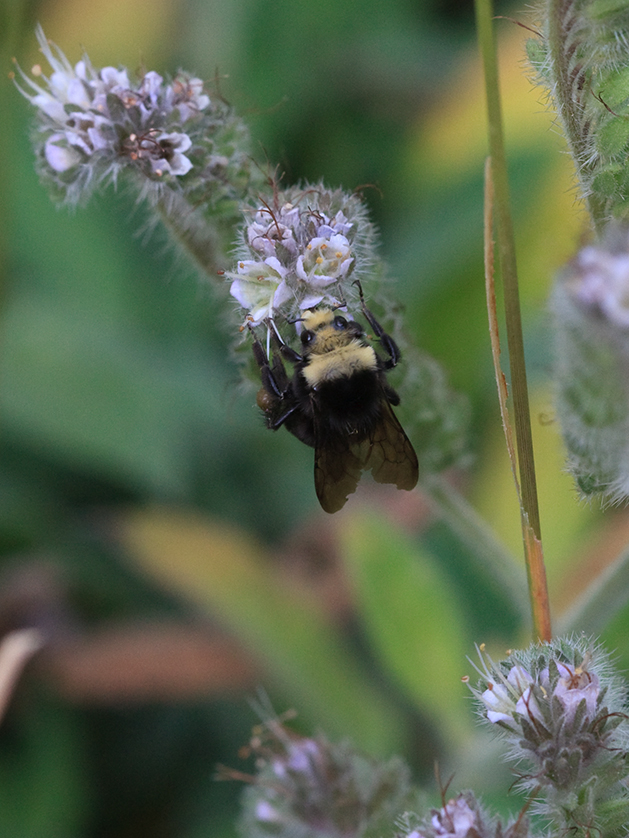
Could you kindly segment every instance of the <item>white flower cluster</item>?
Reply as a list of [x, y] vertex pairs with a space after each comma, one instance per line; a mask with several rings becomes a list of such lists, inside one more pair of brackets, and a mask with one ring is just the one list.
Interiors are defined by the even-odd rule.
[[[538, 699], [532, 690], [536, 680], [520, 665], [515, 665], [501, 682], [488, 681], [488, 688], [481, 694], [481, 700], [487, 709], [487, 718], [493, 723], [502, 722], [510, 724], [519, 716], [532, 721], [544, 722], [544, 715]], [[552, 696], [558, 699], [563, 708], [566, 722], [570, 722], [574, 717], [577, 706], [584, 700], [586, 712], [590, 719], [595, 718], [599, 693], [599, 679], [594, 673], [590, 673], [583, 666], [577, 667], [560, 662], [556, 662], [559, 677], [554, 688], [550, 687], [549, 668], [542, 670], [537, 681], [545, 700], [549, 702]]]
[[362, 257], [360, 239], [366, 225], [364, 209], [356, 197], [314, 188], [306, 190], [286, 192], [276, 196], [273, 205], [265, 202], [254, 209], [252, 218], [246, 226], [241, 249], [247, 256], [238, 260], [236, 272], [225, 272], [231, 283], [230, 292], [246, 312], [245, 322], [254, 327], [279, 312], [288, 318], [299, 317], [299, 312], [323, 304], [329, 306], [345, 306], [348, 296], [354, 297], [347, 279], [363, 266], [357, 264]]
[[552, 660], [557, 675], [551, 678], [550, 666], [545, 666], [535, 677], [521, 663], [515, 663], [505, 675], [481, 647], [479, 651], [482, 669], [477, 669], [488, 687], [483, 691], [471, 689], [484, 706], [487, 718], [492, 724], [500, 723], [512, 729], [523, 719], [532, 724], [548, 725], [551, 715], [551, 703], [554, 697], [562, 709], [563, 724], [570, 724], [575, 717], [577, 709], [584, 701], [585, 716], [591, 721], [595, 719], [601, 690], [598, 676], [589, 669], [589, 658], [587, 654], [578, 666], [559, 660]]
[[138, 84], [130, 81], [127, 70], [108, 67], [96, 71], [86, 55], [73, 67], [61, 50], [47, 40], [42, 28], [38, 25], [37, 36], [41, 50], [53, 71], [48, 78], [37, 64], [32, 73], [39, 81], [34, 81], [15, 64], [26, 88], [15, 82], [18, 89], [37, 109], [40, 119], [39, 131], [44, 135], [44, 159], [54, 174], [63, 174], [96, 157], [129, 161], [142, 167], [149, 176], [160, 179], [163, 175], [184, 176], [192, 167], [192, 162], [186, 154], [192, 147], [191, 137], [183, 131], [172, 129], [182, 127], [210, 105], [210, 99], [203, 91], [203, 84], [200, 79], [180, 74], [168, 85], [157, 72], [147, 72]]

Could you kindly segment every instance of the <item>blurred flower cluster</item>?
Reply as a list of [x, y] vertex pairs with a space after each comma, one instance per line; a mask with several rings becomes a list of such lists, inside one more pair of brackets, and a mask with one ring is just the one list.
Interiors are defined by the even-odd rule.
[[553, 291], [552, 304], [555, 320], [555, 368], [557, 409], [568, 454], [568, 464], [583, 495], [598, 493], [608, 502], [625, 502], [629, 494], [629, 447], [627, 443], [629, 422], [629, 232], [623, 226], [612, 225], [598, 241], [582, 248], [557, 277]]
[[[218, 96], [210, 98], [201, 79], [182, 71], [169, 81], [154, 71], [148, 71], [136, 80], [124, 68], [95, 68], [86, 55], [73, 66], [57, 46], [49, 42], [40, 26], [36, 33], [42, 53], [52, 70], [50, 77], [36, 64], [32, 78], [17, 65], [16, 86], [36, 109], [34, 143], [40, 175], [57, 199], [70, 205], [86, 201], [95, 187], [124, 175], [135, 177], [141, 196], [157, 206], [168, 228], [205, 270], [215, 267], [230, 244], [234, 225], [240, 217], [240, 203], [265, 180], [251, 161], [248, 128]], [[209, 219], [216, 229], [207, 230]]]
[[250, 747], [256, 761], [257, 772], [245, 794], [241, 832], [250, 838], [280, 835], [307, 838], [349, 838], [353, 836], [378, 836], [389, 832], [394, 821], [413, 801], [409, 769], [397, 758], [382, 764], [358, 753], [347, 744], [332, 744], [322, 736], [311, 738], [297, 735], [277, 720], [269, 720], [254, 731]]

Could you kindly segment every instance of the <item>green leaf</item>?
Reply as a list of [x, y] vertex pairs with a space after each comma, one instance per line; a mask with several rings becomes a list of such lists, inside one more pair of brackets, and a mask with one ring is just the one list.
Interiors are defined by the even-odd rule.
[[465, 701], [466, 693], [460, 682], [469, 643], [465, 639], [459, 606], [430, 555], [388, 523], [373, 516], [354, 516], [345, 530], [345, 550], [361, 614], [375, 653], [421, 711], [436, 723], [444, 740], [452, 745], [471, 732], [471, 716]]
[[290, 696], [299, 715], [324, 728], [329, 735], [349, 737], [354, 744], [375, 755], [385, 755], [403, 749], [404, 731], [398, 712], [381, 694], [345, 645], [343, 639], [314, 604], [295, 596], [276, 574], [256, 544], [232, 529], [194, 514], [162, 508], [130, 513], [119, 520], [122, 540], [132, 557], [149, 573], [163, 583], [202, 605], [229, 627], [260, 663], [264, 672]]
[[161, 370], [167, 362], [160, 363], [145, 344], [131, 342], [123, 330], [104, 323], [97, 330], [94, 318], [51, 300], [47, 306], [25, 296], [16, 300], [6, 313], [2, 338], [3, 360], [1, 367], [3, 382], [0, 395], [5, 424], [23, 438], [30, 439], [74, 463], [88, 463], [101, 474], [119, 476], [141, 486], [178, 491], [184, 484], [184, 468], [180, 450], [174, 442], [183, 423], [176, 411], [176, 402]]

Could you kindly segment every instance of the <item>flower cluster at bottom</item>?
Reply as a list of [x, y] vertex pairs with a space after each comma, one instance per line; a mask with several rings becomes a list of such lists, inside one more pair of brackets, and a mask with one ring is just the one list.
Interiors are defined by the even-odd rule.
[[415, 815], [407, 813], [400, 820], [396, 838], [526, 838], [529, 834], [528, 820], [522, 816], [506, 827], [496, 818], [492, 818], [485, 812], [472, 792], [468, 790], [447, 801], [444, 800], [441, 808], [431, 810], [430, 815], [418, 823]]
[[578, 637], [533, 646], [528, 650], [514, 653], [497, 665], [481, 646], [479, 650], [481, 665], [477, 669], [483, 680], [471, 690], [478, 700], [482, 718], [501, 731], [509, 746], [508, 758], [518, 765], [519, 786], [537, 799], [532, 810], [542, 814], [557, 826], [584, 834], [594, 831], [609, 835], [629, 817], [629, 798], [626, 785], [627, 737], [625, 690], [618, 677], [612, 673], [608, 657], [590, 640]]

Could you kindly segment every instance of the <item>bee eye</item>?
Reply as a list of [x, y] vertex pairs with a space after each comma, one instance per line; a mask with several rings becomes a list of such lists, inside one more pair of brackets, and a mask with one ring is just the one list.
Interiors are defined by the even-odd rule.
[[340, 316], [335, 316], [333, 321], [333, 325], [335, 329], [340, 330], [344, 330], [347, 326], [347, 321], [344, 317]]
[[315, 336], [314, 332], [310, 330], [303, 330], [301, 336], [301, 340], [302, 344], [306, 345], [310, 343], [314, 340]]

